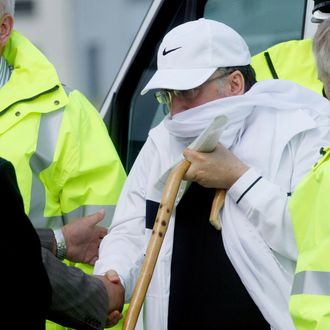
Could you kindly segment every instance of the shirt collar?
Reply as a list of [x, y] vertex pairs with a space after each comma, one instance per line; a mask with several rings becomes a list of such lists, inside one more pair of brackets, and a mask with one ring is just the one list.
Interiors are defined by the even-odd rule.
[[0, 88], [2, 88], [4, 84], [6, 84], [10, 77], [12, 70], [10, 66], [7, 63], [3, 57], [0, 57]]

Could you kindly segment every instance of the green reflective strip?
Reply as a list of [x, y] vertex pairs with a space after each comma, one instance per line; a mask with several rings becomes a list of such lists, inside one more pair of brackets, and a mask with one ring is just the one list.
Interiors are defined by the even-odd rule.
[[291, 295], [303, 294], [316, 295], [330, 296], [330, 272], [308, 271], [303, 271], [305, 272], [300, 272], [295, 275]]
[[46, 203], [45, 188], [39, 177], [40, 173], [51, 165], [53, 161], [59, 133], [63, 117], [64, 107], [56, 111], [44, 114], [41, 116], [36, 149], [30, 160], [30, 166], [32, 170], [32, 176], [31, 199], [29, 216], [34, 226], [38, 228], [48, 228], [50, 227], [55, 228], [63, 225], [63, 221], [61, 216], [46, 218], [44, 216], [44, 211]]

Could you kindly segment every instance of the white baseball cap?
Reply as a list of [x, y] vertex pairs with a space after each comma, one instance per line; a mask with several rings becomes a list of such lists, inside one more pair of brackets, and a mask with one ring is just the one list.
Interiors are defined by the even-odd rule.
[[251, 63], [251, 56], [247, 45], [243, 38], [235, 31], [227, 25], [213, 20], [201, 18], [201, 19], [187, 22], [176, 27], [166, 34], [161, 43], [158, 51], [157, 60], [157, 70], [146, 86], [142, 89], [141, 96], [152, 89], [162, 89], [185, 90], [194, 88], [202, 84], [219, 68], [238, 66], [244, 66]]
[[315, 19], [318, 23], [318, 21], [322, 21], [327, 19], [330, 18], [330, 1], [320, 0], [314, 0], [314, 7], [312, 11], [313, 19]]
[[330, 18], [330, 13], [321, 11], [322, 10], [316, 10], [313, 14], [313, 16], [312, 16], [317, 22], [321, 21], [326, 20], [329, 18]]

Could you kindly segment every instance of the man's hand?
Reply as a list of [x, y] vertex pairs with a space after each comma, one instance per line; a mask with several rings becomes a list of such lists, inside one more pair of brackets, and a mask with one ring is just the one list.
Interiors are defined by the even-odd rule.
[[228, 189], [248, 170], [248, 166], [241, 162], [232, 152], [225, 148], [222, 144], [218, 144], [213, 152], [205, 153], [194, 151], [188, 148], [184, 150], [183, 154], [186, 159], [191, 162], [190, 166], [184, 177], [184, 180], [195, 181], [201, 185], [208, 188], [213, 188]]
[[106, 327], [111, 327], [117, 324], [122, 317], [121, 313], [124, 305], [124, 289], [116, 272], [114, 271], [108, 271], [104, 276], [94, 275], [102, 281], [107, 291], [109, 300], [109, 307], [106, 325]]
[[66, 254], [66, 258], [71, 261], [76, 262], [81, 262], [90, 264], [94, 265], [98, 257], [98, 252], [100, 243], [103, 238], [107, 233], [107, 229], [103, 227], [96, 225], [104, 218], [105, 214], [104, 208], [96, 213], [85, 217], [79, 218], [68, 224], [63, 226], [62, 230], [66, 245], [67, 250]]

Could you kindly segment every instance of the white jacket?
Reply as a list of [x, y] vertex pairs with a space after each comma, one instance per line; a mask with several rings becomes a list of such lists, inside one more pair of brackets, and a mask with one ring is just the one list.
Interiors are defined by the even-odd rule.
[[[245, 286], [253, 299], [272, 328], [287, 330], [294, 329], [288, 310], [288, 302], [297, 254], [293, 232], [287, 207], [288, 197], [302, 178], [311, 168], [320, 157], [320, 147], [330, 145], [330, 103], [324, 98], [296, 84], [286, 81], [273, 80], [256, 83], [251, 90], [242, 96], [231, 97], [214, 101], [167, 118], [159, 125], [150, 131], [149, 136], [129, 175], [121, 195], [109, 233], [101, 243], [99, 259], [96, 263], [94, 270], [98, 275], [115, 268], [124, 283], [127, 303], [131, 297], [150, 236], [150, 230], [145, 228], [146, 200], [160, 201], [162, 192], [159, 188], [163, 183], [158, 181], [181, 156], [182, 151], [210, 122], [216, 115], [225, 114], [229, 120], [220, 141], [251, 168], [228, 190], [222, 214], [223, 227], [222, 234], [226, 252]], [[172, 245], [175, 217], [174, 209], [147, 294], [143, 311], [144, 330], [167, 329], [167, 324]], [[184, 192], [182, 187], [177, 198], [177, 203]], [[253, 184], [261, 176], [263, 177]]]

